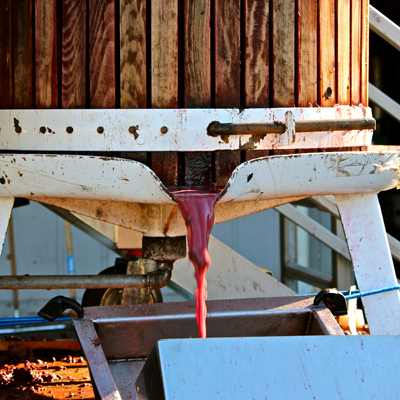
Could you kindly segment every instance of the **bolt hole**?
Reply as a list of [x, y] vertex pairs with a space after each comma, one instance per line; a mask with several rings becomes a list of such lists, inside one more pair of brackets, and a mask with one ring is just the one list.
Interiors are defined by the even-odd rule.
[[70, 126], [66, 128], [67, 133], [69, 133], [69, 134], [73, 133], [73, 128]]

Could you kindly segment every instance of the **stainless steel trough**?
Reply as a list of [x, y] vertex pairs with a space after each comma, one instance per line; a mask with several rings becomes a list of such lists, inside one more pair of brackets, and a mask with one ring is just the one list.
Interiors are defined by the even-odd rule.
[[[136, 381], [151, 351], [160, 339], [198, 338], [198, 329], [195, 317], [196, 305], [193, 301], [180, 303], [151, 304], [85, 308], [85, 317], [80, 319], [72, 315], [75, 328], [90, 369], [94, 386], [100, 399], [136, 399]], [[267, 298], [207, 301], [208, 312], [207, 319], [207, 335], [211, 338], [323, 335], [344, 335], [332, 314], [323, 306], [313, 307], [311, 297], [282, 297], [278, 298]], [[188, 359], [192, 356], [187, 354]]]

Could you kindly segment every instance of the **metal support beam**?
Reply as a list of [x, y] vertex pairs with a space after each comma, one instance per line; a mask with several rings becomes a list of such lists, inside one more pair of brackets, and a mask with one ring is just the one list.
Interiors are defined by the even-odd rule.
[[[336, 195], [336, 200], [341, 217], [350, 252], [357, 283], [360, 290], [364, 291], [397, 285], [397, 281], [388, 243], [381, 211], [376, 193], [349, 195]], [[370, 329], [372, 334], [381, 334], [396, 335], [400, 334], [400, 296], [399, 291], [391, 291], [362, 298]]]
[[375, 8], [373, 6], [369, 6], [369, 14], [370, 29], [398, 50], [400, 51], [400, 27], [396, 25], [396, 24]]
[[347, 245], [345, 241], [339, 238], [331, 232], [309, 217], [303, 214], [295, 208], [297, 207], [290, 204], [286, 204], [275, 208], [275, 209], [287, 218], [299, 226], [306, 231], [311, 235], [322, 242], [347, 259], [350, 260], [350, 256], [348, 250]]

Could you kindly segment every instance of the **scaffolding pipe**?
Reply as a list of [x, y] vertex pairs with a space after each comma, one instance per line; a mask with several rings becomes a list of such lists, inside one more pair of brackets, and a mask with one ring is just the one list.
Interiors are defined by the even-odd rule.
[[167, 285], [171, 279], [172, 269], [159, 269], [144, 275], [68, 275], [54, 276], [40, 275], [32, 276], [28, 275], [22, 276], [0, 276], [0, 290], [11, 289], [68, 289], [72, 288], [77, 289], [90, 289], [113, 288], [138, 288], [159, 289]]

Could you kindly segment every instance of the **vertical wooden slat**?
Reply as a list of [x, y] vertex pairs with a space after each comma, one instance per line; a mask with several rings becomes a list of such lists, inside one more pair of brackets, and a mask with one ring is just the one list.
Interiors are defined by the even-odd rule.
[[[151, 4], [151, 94], [151, 104], [153, 108], [178, 108], [178, 4], [177, 0], [153, 0]], [[153, 152], [151, 166], [156, 175], [161, 179], [165, 186], [176, 186], [178, 183], [178, 152]]]
[[269, 107], [269, 32], [270, 28], [269, 11], [269, 0], [245, 0], [245, 58], [244, 107], [248, 108], [257, 107]]
[[[185, 88], [184, 93], [184, 103], [185, 107], [211, 107], [211, 69], [210, 58], [211, 60], [210, 23], [211, 14], [210, 0], [185, 0], [183, 4], [184, 12], [184, 84]], [[184, 184], [188, 186], [209, 186], [212, 180], [211, 163], [211, 152], [186, 152], [184, 156], [185, 170]]]
[[215, 107], [240, 107], [240, 0], [215, 0], [215, 18], [215, 81]]
[[[244, 0], [244, 7], [245, 29], [244, 81], [244, 106], [249, 108], [268, 107], [270, 103], [269, 98], [270, 61], [269, 56], [270, 26], [270, 1], [260, 0]], [[245, 161], [269, 155], [269, 150], [245, 150]], [[229, 168], [229, 176], [232, 172], [232, 168], [235, 168], [240, 162], [240, 155], [237, 154], [233, 163], [227, 163]], [[224, 172], [226, 161], [221, 157], [216, 167], [219, 168]], [[216, 177], [220, 176], [223, 180], [220, 184], [226, 184], [227, 173], [219, 173], [216, 169]]]
[[[241, 37], [240, 39], [241, 22], [240, 18], [241, 12], [240, 0], [216, 0], [214, 9], [215, 51], [215, 105], [217, 108], [222, 107], [241, 107], [241, 95], [240, 78], [241, 72], [240, 47]], [[227, 182], [232, 172], [240, 162], [240, 151], [224, 152], [226, 151], [215, 151], [215, 182], [217, 186], [224, 186]], [[253, 62], [256, 63], [259, 54], [254, 54], [254, 58]], [[260, 32], [260, 36], [264, 33]], [[262, 70], [258, 72], [262, 74]]]
[[185, 99], [185, 107], [210, 107], [211, 103], [211, 80], [210, 57], [210, 0], [185, 0], [184, 5], [184, 50], [185, 54], [184, 73]]
[[361, 100], [361, 90], [360, 86], [361, 82], [361, 0], [351, 0], [351, 86], [350, 92], [351, 94], [351, 105], [359, 105]]
[[337, 100], [340, 105], [350, 105], [350, 0], [337, 0], [337, 78]]
[[293, 107], [295, 104], [295, 0], [274, 0], [273, 5], [273, 69], [274, 73], [273, 80], [273, 107]]
[[151, 7], [151, 56], [152, 86], [151, 90], [152, 96], [152, 107], [157, 108], [176, 108], [178, 100], [178, 4], [177, 0], [152, 0]]
[[58, 108], [58, 97], [59, 93], [58, 82], [58, 52], [59, 50], [57, 40], [57, 0], [35, 0], [35, 53], [36, 75], [36, 108]]
[[121, 39], [120, 44], [121, 48], [120, 59], [120, 68], [121, 108], [146, 108], [147, 104], [147, 77], [146, 70], [147, 66], [146, 51], [146, 0], [120, 0], [120, 35]]
[[115, 0], [89, 0], [89, 37], [90, 93], [90, 104], [91, 108], [115, 108], [116, 102], [115, 56]]
[[10, 33], [11, 27], [11, 0], [5, 0], [0, 2], [0, 94], [0, 108], [6, 109], [12, 107], [12, 100], [13, 96], [12, 89], [12, 42]]
[[62, 100], [62, 108], [85, 108], [86, 98], [86, 10], [86, 2], [79, 0], [62, 0]]
[[364, 106], [368, 106], [369, 94], [368, 90], [369, 76], [369, 0], [362, 0], [361, 3], [362, 10], [361, 17], [361, 21], [362, 31], [361, 35], [362, 39], [361, 56], [361, 102]]
[[336, 13], [335, 0], [319, 0], [319, 9], [318, 13], [319, 17], [319, 36], [318, 41], [319, 63], [319, 69], [318, 73], [319, 81], [319, 105], [323, 107], [332, 107], [336, 102], [336, 39], [335, 35], [336, 29], [336, 23], [335, 19]]
[[297, 72], [298, 76], [297, 95], [297, 106], [301, 107], [312, 106], [316, 105], [317, 101], [317, 33], [318, 5], [317, 0], [298, 0], [298, 10], [297, 15], [298, 25], [298, 59]]
[[33, 44], [34, 37], [33, 26], [33, 4], [32, 0], [20, 0], [13, 2], [12, 17], [13, 63], [13, 84], [14, 94], [13, 107], [25, 109], [28, 108], [34, 108], [34, 83]]

